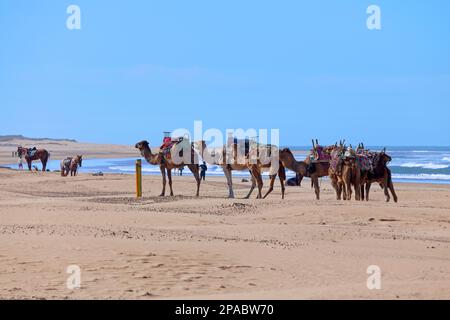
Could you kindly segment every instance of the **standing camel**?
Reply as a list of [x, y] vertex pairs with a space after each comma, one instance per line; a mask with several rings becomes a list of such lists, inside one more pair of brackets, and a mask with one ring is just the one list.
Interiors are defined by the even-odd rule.
[[342, 178], [344, 185], [345, 190], [344, 195], [346, 195], [345, 200], [351, 200], [352, 194], [352, 190], [351, 186], [353, 185], [355, 190], [355, 200], [359, 201], [361, 198], [360, 188], [361, 184], [361, 168], [360, 163], [357, 158], [357, 155], [351, 147], [347, 149], [344, 155], [343, 162], [342, 174]]
[[43, 149], [36, 149], [32, 155], [29, 154], [29, 148], [25, 148], [21, 146], [19, 146], [17, 150], [19, 158], [20, 157], [24, 157], [27, 162], [29, 170], [30, 172], [32, 169], [32, 161], [39, 160], [41, 161], [42, 165], [43, 166], [42, 171], [46, 171], [47, 162], [48, 162], [50, 155], [50, 154], [47, 150]]
[[199, 196], [200, 185], [201, 181], [199, 175], [199, 171], [198, 156], [191, 144], [191, 160], [187, 163], [181, 161], [177, 163], [169, 156], [170, 154], [165, 154], [161, 152], [154, 154], [152, 152], [148, 141], [144, 140], [136, 143], [135, 148], [139, 149], [142, 155], [146, 160], [150, 164], [159, 166], [161, 171], [162, 177], [162, 181], [163, 187], [160, 196], [165, 196], [166, 180], [166, 173], [168, 179], [170, 190], [170, 196], [173, 196], [172, 181], [172, 169], [177, 168], [181, 168], [187, 166], [194, 176], [197, 183], [197, 187], [196, 196]]
[[332, 187], [335, 189], [336, 195], [336, 200], [341, 200], [342, 193], [345, 201], [347, 197], [345, 190], [343, 176], [343, 155], [345, 148], [342, 141], [339, 146], [335, 146], [330, 153], [331, 157], [329, 171], [329, 175], [331, 182]]
[[399, 201], [395, 191], [392, 180], [392, 175], [390, 169], [386, 166], [392, 159], [389, 155], [385, 153], [385, 150], [382, 151], [374, 154], [373, 159], [373, 169], [370, 171], [362, 172], [361, 189], [361, 200], [364, 200], [364, 184], [365, 186], [365, 197], [368, 202], [369, 200], [369, 194], [370, 188], [372, 183], [378, 182], [383, 190], [386, 198], [386, 202], [390, 202], [390, 198], [389, 191], [390, 191], [395, 202]]
[[[228, 198], [235, 198], [234, 193], [232, 179], [232, 171], [244, 171], [248, 170], [250, 172], [252, 184], [251, 188], [245, 199], [248, 199], [251, 195], [256, 186], [258, 186], [258, 198], [262, 198], [261, 194], [263, 183], [260, 171], [256, 165], [250, 165], [245, 156], [248, 155], [249, 144], [245, 143], [244, 148], [243, 157], [239, 157], [240, 154], [238, 148], [240, 144], [236, 143], [230, 145], [234, 154], [230, 154], [225, 146], [218, 150], [214, 150], [211, 152], [207, 151], [206, 141], [201, 140], [198, 145], [203, 159], [208, 163], [212, 165], [217, 165], [221, 167], [227, 180], [228, 189], [229, 193]], [[216, 159], [217, 152], [219, 152], [219, 159]]]
[[320, 198], [319, 173], [319, 172], [312, 170], [310, 166], [306, 162], [302, 161], [297, 161], [289, 148], [285, 148], [279, 152], [279, 157], [280, 161], [284, 167], [290, 170], [303, 176], [308, 176], [311, 178], [312, 184], [315, 190], [316, 198], [318, 201]]
[[[223, 147], [218, 150], [220, 157], [216, 158], [216, 150], [207, 153], [205, 158], [206, 144], [203, 140], [199, 142], [199, 148], [204, 159], [211, 164], [220, 166], [223, 170], [225, 176], [227, 180], [229, 194], [228, 198], [234, 198], [234, 193], [232, 181], [232, 171], [240, 171], [249, 170], [251, 177], [252, 185], [245, 199], [249, 198], [257, 185], [258, 193], [257, 199], [265, 198], [270, 194], [273, 189], [274, 182], [277, 175], [279, 176], [282, 190], [282, 197], [284, 200], [285, 189], [284, 185], [285, 177], [284, 167], [281, 165], [277, 168], [271, 164], [272, 156], [276, 156], [271, 153], [272, 149], [271, 146], [257, 144], [256, 147], [250, 147], [250, 143], [245, 141], [244, 146], [244, 150], [239, 150], [240, 144], [236, 141], [228, 147]], [[263, 182], [261, 172], [265, 170], [269, 170], [269, 174], [271, 181], [270, 187], [267, 193], [262, 198], [262, 192]]]

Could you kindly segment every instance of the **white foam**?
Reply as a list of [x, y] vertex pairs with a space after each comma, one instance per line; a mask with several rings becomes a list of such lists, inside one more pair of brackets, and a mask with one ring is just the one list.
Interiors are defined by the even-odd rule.
[[430, 162], [428, 163], [421, 163], [410, 162], [399, 165], [402, 167], [415, 168], [434, 169], [445, 169], [449, 167], [450, 165], [442, 164], [438, 164]]
[[420, 180], [450, 180], [450, 175], [444, 174], [392, 174], [393, 179], [401, 179]]

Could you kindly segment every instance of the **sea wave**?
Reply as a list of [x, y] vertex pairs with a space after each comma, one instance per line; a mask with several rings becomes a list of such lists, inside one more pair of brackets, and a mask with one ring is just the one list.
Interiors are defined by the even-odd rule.
[[401, 167], [414, 168], [434, 169], [445, 169], [450, 167], [450, 165], [444, 164], [438, 164], [430, 162], [428, 163], [420, 163], [412, 162], [408, 162], [400, 165]]
[[392, 174], [392, 178], [395, 179], [399, 179], [418, 180], [450, 180], [450, 175], [444, 174]]
[[450, 162], [450, 157], [445, 157], [441, 159], [443, 160], [441, 161], [445, 161]]

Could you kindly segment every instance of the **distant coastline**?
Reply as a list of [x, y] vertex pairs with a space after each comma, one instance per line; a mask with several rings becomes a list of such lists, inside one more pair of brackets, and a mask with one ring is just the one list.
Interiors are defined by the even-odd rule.
[[62, 142], [64, 141], [77, 143], [78, 141], [74, 139], [65, 139], [45, 138], [34, 138], [26, 137], [22, 135], [0, 135], [0, 142], [5, 142], [15, 140], [20, 140], [39, 141], [47, 141]]

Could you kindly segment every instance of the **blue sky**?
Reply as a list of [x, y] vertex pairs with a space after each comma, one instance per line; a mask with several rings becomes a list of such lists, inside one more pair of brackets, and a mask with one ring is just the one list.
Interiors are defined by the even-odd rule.
[[[183, 128], [193, 129], [193, 120], [202, 120], [205, 128], [280, 128], [282, 145], [308, 145], [313, 136], [328, 144], [344, 138], [355, 143], [363, 141], [368, 145], [450, 145], [450, 0], [390, 1], [373, 0], [311, 1], [196, 1], [136, 1], [73, 0], [69, 1], [39, 0], [1, 0], [0, 5], [0, 109], [0, 134], [22, 134], [35, 137], [73, 138], [82, 141], [130, 144], [142, 139], [160, 142], [162, 131]], [[372, 4], [380, 5], [382, 15], [382, 30], [372, 32], [366, 28], [366, 8]], [[81, 30], [68, 30], [66, 9], [71, 3], [81, 7]]]

